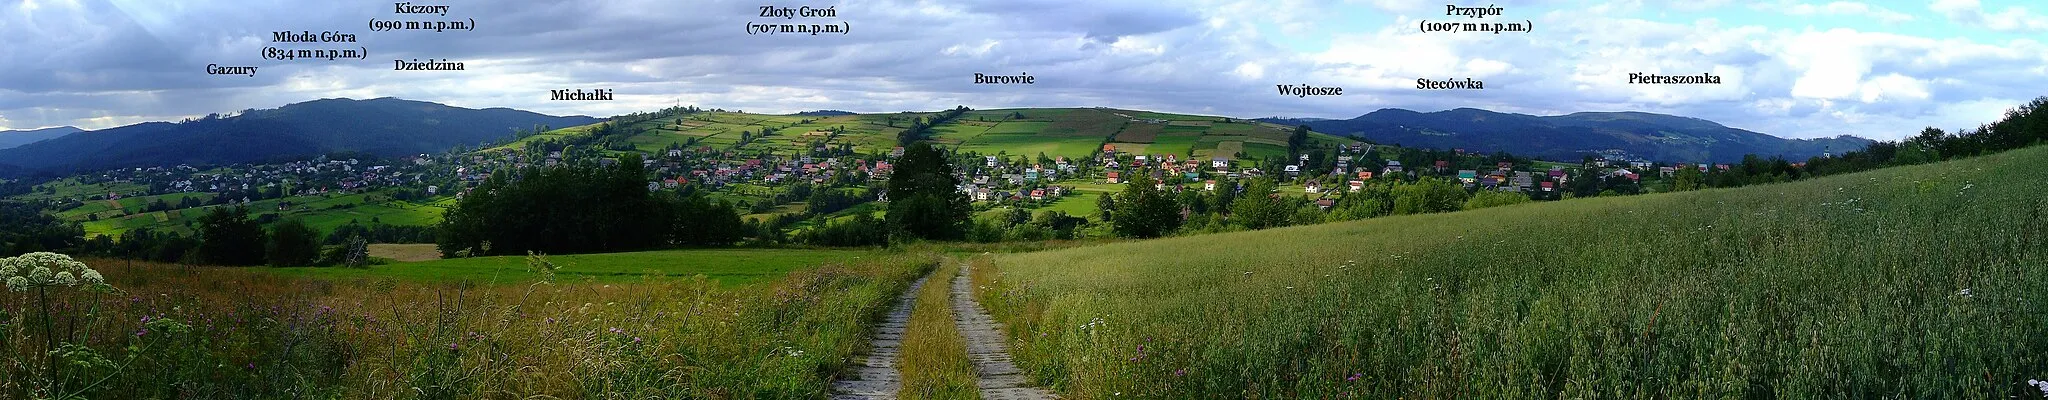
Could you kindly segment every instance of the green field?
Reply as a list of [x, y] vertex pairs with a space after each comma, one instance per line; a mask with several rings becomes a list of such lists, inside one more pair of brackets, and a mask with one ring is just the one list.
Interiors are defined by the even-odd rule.
[[[439, 223], [441, 217], [454, 200], [450, 195], [423, 202], [397, 201], [380, 191], [368, 193], [300, 196], [249, 202], [248, 207], [252, 216], [273, 213], [288, 218], [300, 218], [317, 231], [326, 232], [351, 222], [362, 224], [382, 223], [391, 225], [428, 226]], [[85, 212], [68, 212], [58, 214], [67, 220], [80, 222], [88, 237], [104, 234], [114, 238], [132, 229], [147, 228], [163, 232], [174, 232], [188, 235], [194, 232], [192, 227], [212, 206], [115, 216], [111, 211], [98, 212], [102, 217], [97, 220], [88, 219]], [[212, 196], [205, 194], [174, 194], [148, 197], [155, 198], [162, 197], [175, 205], [175, 196]], [[104, 201], [87, 203], [81, 210], [100, 202], [100, 210], [110, 210]], [[290, 210], [280, 211], [278, 205], [284, 202], [292, 203]], [[138, 210], [142, 203], [137, 203], [129, 208]], [[121, 204], [128, 205], [130, 199], [122, 199]]]
[[[737, 285], [771, 280], [795, 270], [831, 262], [876, 256], [871, 252], [850, 250], [767, 249], [693, 249], [638, 252], [548, 256], [549, 260], [559, 266], [558, 278], [571, 281], [636, 282], [646, 277], [667, 278], [686, 278], [703, 275], [724, 285]], [[459, 258], [372, 266], [366, 269], [324, 267], [274, 268], [268, 270], [287, 275], [335, 279], [391, 277], [411, 281], [451, 281], [464, 280], [482, 283], [532, 282], [536, 277], [528, 268], [525, 256], [496, 256], [491, 257]]]
[[[92, 184], [80, 183], [79, 179], [72, 177], [47, 182], [35, 186], [35, 191], [14, 197], [23, 200], [43, 200], [75, 198], [80, 199], [96, 195], [103, 196], [109, 193], [131, 194], [142, 191], [147, 190], [147, 186], [126, 182], [107, 182]], [[48, 194], [41, 191], [46, 189], [54, 191]]]
[[2048, 162], [2048, 146], [1987, 156], [1763, 186], [1542, 203], [994, 256], [975, 272], [983, 303], [1010, 327], [1020, 368], [1070, 397], [1430, 398], [2000, 398], [2041, 395], [2024, 383], [2048, 372], [2048, 271], [2048, 208], [2034, 167]]

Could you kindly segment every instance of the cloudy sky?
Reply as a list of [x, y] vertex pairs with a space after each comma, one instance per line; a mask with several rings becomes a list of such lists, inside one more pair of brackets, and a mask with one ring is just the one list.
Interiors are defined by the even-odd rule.
[[[1445, 3], [1404, 0], [1228, 0], [776, 1], [411, 1], [416, 4], [451, 6], [447, 16], [394, 14], [394, 1], [320, 1], [0, 0], [0, 130], [70, 125], [94, 129], [329, 98], [399, 97], [475, 108], [508, 107], [554, 114], [613, 115], [679, 104], [778, 113], [823, 109], [875, 112], [971, 107], [1103, 106], [1244, 117], [1278, 116], [1348, 118], [1388, 106], [1426, 111], [1465, 107], [1545, 115], [1585, 111], [1646, 111], [1692, 116], [1785, 137], [1858, 136], [1894, 140], [1926, 126], [1968, 129], [2048, 90], [2048, 4], [2010, 0], [1940, 0], [1929, 3], [1802, 0], [1499, 0], [1458, 6], [1500, 6], [1502, 14], [1481, 19], [1445, 15]], [[1421, 21], [1530, 22], [1531, 33], [1419, 32]], [[363, 60], [279, 61], [262, 58], [264, 49], [367, 48]], [[370, 20], [475, 20], [475, 30], [372, 32]], [[848, 34], [749, 35], [748, 23], [844, 23]], [[1630, 72], [1720, 75], [1722, 85], [1630, 85]], [[359, 39], [353, 44], [271, 43], [273, 31], [349, 32]], [[832, 7], [837, 18], [762, 18], [763, 5]], [[548, 89], [613, 88], [616, 100], [607, 102], [549, 101]], [[392, 59], [460, 60], [465, 71], [394, 71]], [[1482, 80], [1485, 90], [1416, 90], [1417, 78]], [[1343, 96], [1282, 96], [1278, 83], [1344, 87]], [[1033, 85], [975, 85], [973, 73], [1037, 76]], [[255, 76], [205, 74], [207, 64], [259, 67]]]

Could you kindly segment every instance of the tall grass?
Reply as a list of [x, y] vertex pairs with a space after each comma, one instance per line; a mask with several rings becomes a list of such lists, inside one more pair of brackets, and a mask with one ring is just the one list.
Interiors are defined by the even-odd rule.
[[[82, 351], [65, 354], [63, 369], [68, 388], [89, 387], [86, 398], [566, 398], [781, 398], [825, 396], [828, 382], [861, 343], [861, 333], [912, 280], [935, 265], [931, 255], [904, 253], [795, 271], [775, 281], [728, 288], [703, 279], [651, 279], [636, 283], [542, 283], [481, 286], [406, 282], [389, 279], [325, 280], [292, 278], [254, 271], [88, 260], [120, 293], [97, 300], [81, 297], [58, 300], [55, 307], [98, 307], [97, 318], [61, 321], [89, 334]], [[0, 398], [26, 398], [35, 390], [22, 378], [35, 366], [31, 333], [4, 323], [0, 339]], [[0, 294], [0, 309], [15, 316], [27, 303], [21, 295]]]
[[960, 268], [956, 262], [948, 262], [933, 273], [916, 298], [911, 317], [902, 339], [902, 363], [899, 369], [903, 384], [898, 397], [908, 399], [976, 399], [979, 395], [976, 383], [976, 373], [968, 358], [966, 344], [955, 323], [956, 316], [952, 308], [952, 282]]
[[984, 304], [1011, 329], [1019, 366], [1070, 397], [1431, 398], [1998, 398], [2041, 395], [2025, 382], [2048, 377], [2048, 191], [2041, 183], [2039, 165], [2048, 165], [2048, 146], [1983, 157], [1748, 188], [1558, 202], [997, 256], [994, 268], [975, 269]]

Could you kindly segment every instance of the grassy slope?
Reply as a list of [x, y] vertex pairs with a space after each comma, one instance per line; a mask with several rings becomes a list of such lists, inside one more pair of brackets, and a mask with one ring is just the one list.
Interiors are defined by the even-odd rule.
[[[557, 275], [571, 281], [633, 282], [649, 276], [686, 278], [701, 274], [726, 286], [771, 280], [795, 270], [828, 262], [876, 256], [871, 252], [847, 250], [755, 249], [694, 249], [620, 253], [610, 253], [548, 256], [550, 260], [561, 267]], [[529, 271], [524, 256], [486, 257], [446, 259], [375, 266], [365, 269], [307, 267], [303, 268], [273, 268], [267, 270], [287, 275], [328, 278], [352, 278], [393, 277], [410, 281], [530, 282], [536, 277]]]
[[2048, 224], [2035, 166], [2048, 163], [2048, 146], [1985, 157], [1748, 188], [1541, 203], [1460, 212], [1117, 244], [997, 257], [996, 268], [975, 269], [983, 298], [1015, 333], [1020, 365], [1072, 397], [1143, 396], [1442, 398], [1505, 397], [2000, 397], [2029, 393], [2023, 382], [2048, 370]]

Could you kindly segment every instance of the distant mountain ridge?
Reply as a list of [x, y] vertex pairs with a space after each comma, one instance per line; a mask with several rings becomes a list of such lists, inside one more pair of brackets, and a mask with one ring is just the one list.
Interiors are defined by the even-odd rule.
[[10, 130], [0, 131], [0, 149], [14, 148], [23, 145], [83, 131], [82, 129], [71, 126], [56, 127], [28, 130]]
[[341, 151], [357, 151], [389, 156], [441, 152], [453, 147], [510, 138], [513, 130], [544, 125], [557, 128], [595, 123], [602, 119], [583, 116], [559, 117], [506, 108], [469, 109], [427, 102], [387, 98], [360, 100], [337, 98], [303, 102], [231, 116], [174, 123], [152, 122], [76, 133], [0, 151], [0, 164], [43, 173], [65, 173], [86, 170], [181, 164], [210, 165], [258, 161], [283, 157], [306, 156]]
[[1871, 140], [1850, 136], [1810, 139], [1788, 139], [1725, 126], [1705, 119], [1641, 112], [1583, 112], [1554, 116], [1539, 116], [1463, 108], [1426, 113], [1389, 107], [1346, 120], [1267, 118], [1260, 121], [1294, 125], [1307, 125], [1316, 131], [1362, 138], [1378, 142], [1412, 147], [1457, 148], [1480, 152], [1506, 151], [1514, 154], [1570, 161], [1587, 154], [1616, 151], [1652, 160], [1686, 162], [1723, 162], [1740, 160], [1745, 154], [1801, 160], [1829, 152], [1838, 154], [1866, 147]]

